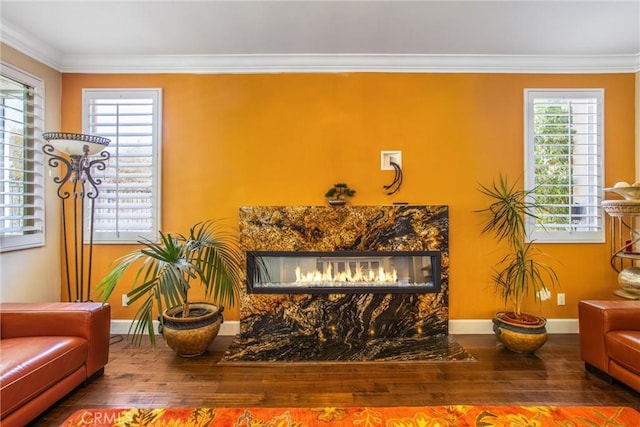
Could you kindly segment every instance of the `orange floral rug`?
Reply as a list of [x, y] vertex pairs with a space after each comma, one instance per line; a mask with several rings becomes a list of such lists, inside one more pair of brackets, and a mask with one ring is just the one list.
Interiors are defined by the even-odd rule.
[[341, 408], [335, 407], [313, 408], [177, 408], [155, 409], [87, 409], [76, 411], [62, 426], [114, 426], [195, 427], [199, 426], [252, 427], [351, 426], [360, 427], [461, 427], [465, 426], [486, 427], [540, 427], [549, 426], [576, 427], [581, 426], [640, 427], [640, 413], [629, 407], [605, 407], [599, 406], [581, 407], [531, 406], [458, 406], [395, 407], [355, 407]]

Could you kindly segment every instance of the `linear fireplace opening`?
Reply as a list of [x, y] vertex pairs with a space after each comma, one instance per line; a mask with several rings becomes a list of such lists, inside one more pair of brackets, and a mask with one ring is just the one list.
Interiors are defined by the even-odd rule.
[[290, 294], [301, 294], [392, 293], [438, 293], [441, 288], [441, 253], [437, 251], [334, 251], [330, 252], [316, 251], [247, 251], [247, 293]]

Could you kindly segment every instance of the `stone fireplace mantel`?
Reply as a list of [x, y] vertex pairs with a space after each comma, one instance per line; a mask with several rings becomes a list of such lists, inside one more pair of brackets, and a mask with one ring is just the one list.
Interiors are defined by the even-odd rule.
[[448, 207], [440, 205], [389, 205], [385, 206], [271, 206], [241, 207], [239, 213], [240, 243], [243, 251], [344, 252], [391, 252], [424, 251], [438, 253], [439, 286], [436, 292], [374, 293], [252, 293], [244, 289], [241, 295], [239, 344], [227, 359], [252, 360], [253, 354], [262, 354], [256, 360], [380, 360], [394, 359], [394, 353], [405, 351], [403, 359], [430, 346], [434, 340], [448, 340], [448, 288], [449, 266], [448, 237]]

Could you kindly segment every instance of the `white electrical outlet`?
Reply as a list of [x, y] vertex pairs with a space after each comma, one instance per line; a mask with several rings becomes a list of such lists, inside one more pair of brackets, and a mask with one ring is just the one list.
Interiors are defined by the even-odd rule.
[[557, 305], [562, 306], [566, 305], [565, 304], [565, 294], [563, 293], [558, 293], [557, 296]]
[[402, 151], [381, 151], [381, 170], [394, 170], [394, 168], [391, 164], [391, 162], [395, 163], [400, 167], [402, 167]]
[[127, 307], [128, 306], [129, 300], [128, 296], [126, 294], [122, 294], [122, 305], [123, 307]]

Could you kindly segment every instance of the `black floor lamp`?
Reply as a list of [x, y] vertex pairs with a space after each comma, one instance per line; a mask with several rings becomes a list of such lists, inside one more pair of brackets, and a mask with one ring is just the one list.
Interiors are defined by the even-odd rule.
[[[54, 168], [61, 167], [61, 175], [53, 178], [54, 183], [58, 184], [57, 194], [61, 201], [62, 227], [68, 301], [91, 301], [91, 266], [92, 262], [95, 200], [99, 193], [98, 186], [103, 180], [94, 178], [91, 172], [94, 167], [98, 170], [105, 170], [110, 154], [103, 150], [111, 143], [109, 139], [97, 136], [73, 133], [51, 132], [42, 135], [48, 143], [43, 146], [44, 153], [49, 156], [48, 165]], [[88, 232], [85, 228], [85, 201], [89, 202]], [[88, 239], [88, 246], [84, 248], [85, 235]], [[69, 159], [54, 152], [68, 154]], [[72, 275], [74, 279], [75, 289], [72, 289]], [[85, 251], [88, 252], [85, 264]], [[94, 158], [89, 156], [99, 155]]]

